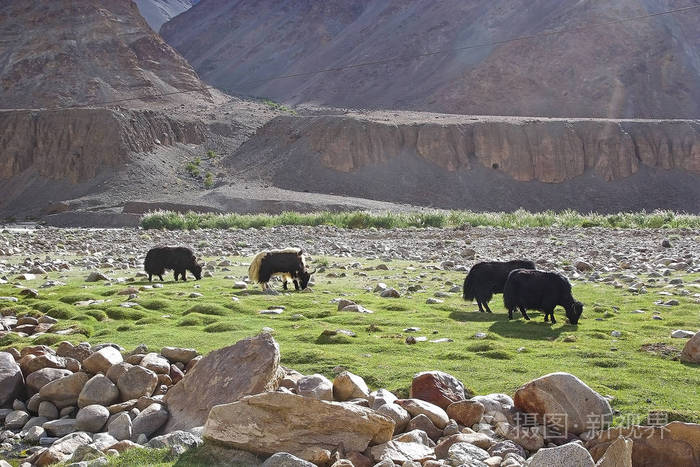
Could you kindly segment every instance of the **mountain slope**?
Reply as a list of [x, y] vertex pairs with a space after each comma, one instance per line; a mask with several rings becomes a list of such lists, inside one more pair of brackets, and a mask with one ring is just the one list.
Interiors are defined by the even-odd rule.
[[163, 24], [172, 18], [192, 7], [199, 0], [134, 0], [141, 14], [153, 30], [157, 32]]
[[[146, 106], [151, 107], [178, 103], [211, 102], [211, 96], [188, 63], [174, 50], [150, 29], [131, 0], [40, 0], [29, 2], [18, 0], [0, 2], [0, 108], [35, 108], [74, 105], [88, 105], [124, 99], [136, 99], [129, 101], [119, 101], [120, 105], [130, 107]], [[194, 90], [193, 92], [162, 97], [159, 94]]]
[[[422, 0], [332, 0], [321, 2], [310, 0], [206, 0], [162, 26], [161, 35], [188, 59], [205, 81], [230, 92], [269, 97], [293, 103], [306, 102], [356, 108], [395, 108], [468, 114], [627, 118], [698, 118], [700, 112], [700, 9], [630, 22], [592, 27], [597, 24], [698, 4], [700, 0], [619, 0], [611, 3], [574, 0], [448, 0], [437, 2]], [[461, 50], [415, 59], [416, 54], [501, 41], [510, 38], [550, 32], [562, 29], [577, 29], [573, 32]], [[261, 81], [269, 77], [319, 70], [388, 58], [399, 58], [388, 63], [272, 81]]]

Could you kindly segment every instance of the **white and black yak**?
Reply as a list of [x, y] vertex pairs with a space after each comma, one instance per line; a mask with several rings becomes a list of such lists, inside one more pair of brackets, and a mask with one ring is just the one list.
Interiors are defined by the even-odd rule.
[[287, 248], [279, 250], [269, 250], [263, 251], [257, 254], [252, 261], [249, 267], [248, 276], [251, 281], [259, 283], [263, 290], [269, 289], [269, 282], [272, 276], [278, 275], [282, 277], [284, 290], [287, 290], [287, 282], [291, 280], [294, 284], [296, 290], [305, 289], [308, 285], [311, 276], [315, 271], [308, 271], [305, 256], [302, 249], [296, 248]]
[[191, 249], [184, 247], [155, 247], [149, 250], [144, 261], [144, 268], [148, 276], [150, 282], [153, 275], [158, 276], [163, 282], [163, 275], [166, 269], [174, 270], [175, 282], [180, 275], [183, 281], [186, 281], [186, 271], [189, 270], [197, 280], [201, 279], [202, 266], [196, 262], [196, 258]]
[[463, 290], [463, 299], [470, 301], [476, 299], [480, 312], [484, 312], [484, 307], [487, 312], [491, 313], [488, 303], [494, 294], [503, 292], [504, 286], [510, 272], [515, 269], [535, 269], [536, 267], [532, 261], [522, 260], [515, 260], [506, 262], [481, 262], [474, 265], [470, 270], [464, 281]]
[[526, 320], [531, 319], [527, 316], [526, 309], [533, 309], [545, 312], [545, 322], [548, 322], [550, 316], [552, 324], [556, 323], [553, 312], [555, 307], [559, 305], [565, 309], [567, 318], [571, 324], [577, 324], [583, 311], [583, 304], [573, 298], [571, 291], [571, 285], [566, 277], [558, 273], [524, 269], [515, 269], [509, 275], [504, 288], [504, 304], [509, 312], [509, 319], [512, 319], [513, 313], [518, 307]]

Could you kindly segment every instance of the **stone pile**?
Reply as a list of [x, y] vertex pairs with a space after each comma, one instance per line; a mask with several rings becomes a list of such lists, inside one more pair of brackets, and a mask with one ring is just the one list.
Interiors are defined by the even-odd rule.
[[167, 448], [174, 457], [195, 446], [228, 465], [368, 467], [417, 466], [533, 467], [568, 466], [651, 466], [700, 465], [700, 424], [674, 422], [664, 426], [606, 429], [613, 412], [607, 400], [569, 373], [551, 373], [526, 383], [511, 396], [504, 394], [473, 395], [456, 377], [436, 370], [415, 374], [408, 398], [400, 398], [386, 389], [371, 390], [362, 377], [340, 368], [333, 380], [319, 374], [306, 375], [280, 366], [279, 346], [269, 334], [264, 333], [202, 356], [192, 349], [166, 347], [156, 354], [142, 345], [128, 353], [115, 344], [97, 345], [60, 343], [55, 350], [40, 345], [0, 353], [0, 404], [7, 409], [0, 409], [0, 457], [27, 455], [23, 464], [43, 466], [58, 462], [83, 467], [106, 464], [106, 456], [137, 448]]
[[38, 466], [71, 460], [76, 448], [86, 445], [99, 451], [121, 450], [136, 443], [145, 445], [168, 420], [169, 414], [163, 399], [168, 390], [185, 377], [202, 357], [192, 349], [166, 347], [157, 352], [150, 352], [144, 344], [127, 353], [119, 345], [109, 343], [93, 346], [87, 343], [75, 345], [65, 341], [58, 344], [56, 349], [41, 345], [37, 345], [0, 352], [0, 407], [11, 406], [0, 410], [0, 421], [4, 422], [4, 431], [0, 432], [0, 451], [12, 452], [26, 448], [31, 455], [28, 460]]

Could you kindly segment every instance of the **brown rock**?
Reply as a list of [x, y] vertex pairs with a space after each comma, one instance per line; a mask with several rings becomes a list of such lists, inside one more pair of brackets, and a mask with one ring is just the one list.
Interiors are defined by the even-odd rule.
[[[182, 381], [170, 389], [164, 399], [171, 416], [163, 432], [190, 428], [203, 425], [212, 407], [216, 405], [233, 402], [247, 395], [275, 390], [283, 374], [279, 367], [279, 347], [270, 334], [261, 334], [255, 337], [242, 340], [231, 346], [211, 352], [186, 374]], [[195, 360], [194, 357], [188, 364]]]
[[170, 367], [170, 375], [169, 373], [172, 383], [172, 384], [176, 384], [183, 379], [184, 375], [184, 374], [175, 364], [171, 364]]
[[680, 359], [684, 362], [691, 363], [700, 363], [700, 330], [692, 337], [687, 341], [681, 353]]
[[283, 451], [313, 462], [323, 456], [324, 452], [336, 450], [340, 444], [348, 451], [364, 451], [368, 445], [384, 443], [390, 440], [394, 429], [394, 421], [377, 414], [373, 410], [352, 404], [323, 401], [296, 395], [277, 392], [269, 392], [246, 397], [236, 402], [213, 407], [205, 424], [204, 433], [205, 439], [236, 448], [267, 455]]
[[129, 440], [122, 440], [110, 446], [108, 449], [113, 449], [120, 453], [122, 453], [130, 449], [137, 448], [144, 449], [142, 446], [136, 443]]
[[42, 387], [39, 392], [40, 396], [45, 400], [49, 400], [55, 404], [58, 409], [70, 406], [76, 405], [78, 400], [79, 395], [83, 387], [90, 378], [85, 372], [78, 372], [52, 381]]
[[93, 440], [85, 433], [72, 433], [55, 442], [51, 447], [39, 455], [35, 463], [37, 466], [41, 467], [68, 460], [73, 454], [79, 446], [87, 444]]
[[[44, 368], [51, 368], [64, 369], [66, 368], [65, 359], [50, 353], [45, 353], [47, 354], [37, 356], [26, 360], [23, 358], [20, 364], [27, 375]], [[21, 363], [24, 362], [24, 365]]]
[[168, 374], [170, 370], [170, 364], [168, 360], [158, 354], [154, 353], [148, 353], [142, 359], [139, 364], [153, 371], [157, 374]]
[[447, 407], [446, 412], [450, 418], [465, 426], [470, 427], [480, 421], [484, 413], [485, 408], [482, 404], [476, 401], [465, 400], [452, 403]]
[[355, 467], [372, 467], [374, 464], [371, 459], [366, 456], [360, 452], [356, 451], [351, 451], [346, 454], [347, 459], [351, 461]]
[[418, 414], [409, 421], [406, 427], [406, 431], [420, 430], [426, 433], [431, 440], [436, 441], [443, 435], [442, 430], [438, 429], [430, 419], [426, 415], [422, 414]]
[[66, 369], [50, 368], [44, 368], [28, 375], [26, 379], [26, 383], [28, 391], [31, 394], [37, 393], [45, 385], [52, 381], [72, 374], [72, 372]]
[[445, 410], [451, 403], [465, 399], [465, 392], [463, 384], [453, 376], [443, 372], [437, 371], [421, 372], [414, 376], [411, 387], [410, 397], [423, 400], [434, 404]]
[[677, 422], [672, 422], [661, 427], [641, 426], [635, 426], [624, 428], [613, 428], [599, 433], [597, 437], [586, 442], [586, 446], [595, 460], [600, 460], [614, 441], [621, 437], [632, 439], [632, 466], [637, 467], [685, 467], [691, 465], [700, 465], [700, 424]]
[[111, 366], [107, 372], [106, 375], [112, 382], [116, 384], [121, 376], [127, 372], [133, 365], [126, 362], [122, 362]]
[[89, 357], [93, 353], [88, 344], [80, 344], [76, 346], [66, 341], [62, 341], [58, 346], [56, 352], [57, 355], [63, 357], [68, 357], [73, 358], [82, 363], [82, 361]]
[[156, 388], [158, 380], [157, 375], [152, 371], [140, 366], [136, 365], [130, 368], [118, 378], [117, 385], [121, 398], [124, 402], [132, 399], [137, 399], [142, 396], [150, 396]]
[[128, 411], [135, 407], [138, 401], [137, 399], [133, 399], [117, 404], [109, 405], [108, 409], [111, 415], [113, 415], [123, 411]]
[[115, 384], [105, 376], [101, 374], [97, 374], [89, 380], [87, 382], [80, 393], [78, 399], [78, 407], [81, 408], [95, 404], [103, 406], [108, 406], [116, 402], [119, 398], [119, 390]]
[[185, 365], [185, 373], [188, 373], [197, 363], [203, 359], [203, 355], [198, 355], [191, 360], [187, 363]]

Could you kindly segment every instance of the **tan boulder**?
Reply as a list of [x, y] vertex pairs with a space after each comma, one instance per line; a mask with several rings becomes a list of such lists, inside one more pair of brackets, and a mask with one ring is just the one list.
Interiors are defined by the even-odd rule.
[[663, 426], [634, 426], [623, 428], [613, 428], [602, 432], [587, 442], [586, 446], [596, 462], [605, 456], [607, 449], [620, 437], [632, 439], [632, 466], [637, 467], [686, 467], [692, 465], [700, 465], [700, 424], [677, 422], [672, 422]]
[[516, 390], [513, 400], [516, 408], [524, 413], [537, 414], [539, 421], [574, 434], [579, 434], [587, 430], [604, 428], [612, 418], [612, 410], [607, 400], [600, 395], [575, 376], [567, 373], [560, 372], [548, 374], [527, 383]]
[[687, 341], [681, 353], [680, 359], [684, 362], [691, 363], [700, 363], [700, 330], [692, 337]]
[[479, 422], [484, 414], [485, 409], [484, 405], [477, 401], [467, 400], [451, 403], [446, 409], [446, 412], [450, 418], [465, 426], [470, 427]]
[[82, 368], [87, 372], [95, 374], [99, 373], [106, 374], [111, 366], [123, 361], [123, 358], [120, 352], [115, 348], [111, 346], [107, 346], [93, 353], [82, 361]]
[[318, 461], [325, 453], [337, 449], [341, 444], [346, 451], [363, 451], [370, 445], [385, 443], [390, 440], [394, 430], [394, 422], [368, 408], [348, 403], [331, 402], [278, 392], [269, 392], [246, 397], [236, 402], [212, 407], [204, 428], [204, 439], [267, 456], [277, 452], [287, 452], [312, 462]]
[[344, 370], [333, 379], [333, 395], [336, 401], [343, 401], [355, 398], [362, 398], [367, 399], [369, 395], [369, 388], [363, 379], [359, 376]]
[[609, 445], [602, 458], [600, 458], [596, 464], [596, 467], [632, 467], [632, 460], [633, 442], [631, 439], [623, 437], [619, 437]]
[[449, 418], [446, 412], [440, 407], [429, 402], [418, 399], [399, 399], [393, 402], [399, 405], [409, 412], [414, 417], [420, 414], [427, 416], [436, 427], [443, 430], [449, 421]]
[[264, 333], [257, 336], [242, 340], [233, 345], [212, 352], [198, 362], [185, 376], [182, 380], [168, 391], [164, 399], [170, 413], [170, 418], [162, 431], [186, 430], [204, 424], [211, 408], [217, 405], [234, 402], [245, 396], [275, 390], [279, 381], [284, 375], [279, 366], [280, 354], [278, 345], [271, 335]]

